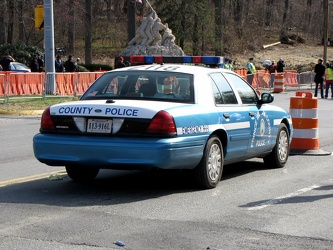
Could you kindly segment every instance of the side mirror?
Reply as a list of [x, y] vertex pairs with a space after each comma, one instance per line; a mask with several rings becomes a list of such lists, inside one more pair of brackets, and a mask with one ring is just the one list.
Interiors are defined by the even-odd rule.
[[268, 93], [262, 93], [261, 98], [259, 101], [259, 104], [270, 103], [272, 103], [274, 100], [274, 96], [272, 94]]

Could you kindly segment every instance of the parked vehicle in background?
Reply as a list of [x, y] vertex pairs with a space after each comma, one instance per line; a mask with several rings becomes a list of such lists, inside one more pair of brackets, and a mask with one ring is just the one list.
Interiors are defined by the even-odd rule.
[[19, 62], [12, 62], [10, 63], [11, 69], [11, 71], [16, 72], [31, 72], [30, 68], [24, 64]]
[[260, 156], [268, 168], [279, 168], [284, 166], [288, 159], [292, 130], [291, 118], [288, 112], [276, 106], [270, 105], [274, 98], [270, 93], [264, 93], [260, 96], [242, 77], [231, 71], [219, 68], [209, 68], [206, 61], [206, 67], [175, 64], [155, 64], [126, 67], [107, 72], [95, 81], [78, 101], [58, 104], [47, 108], [42, 116], [40, 132], [32, 138], [35, 156], [40, 162], [53, 166], [65, 166], [70, 178], [81, 181], [95, 178], [100, 169], [188, 169], [192, 171], [195, 180], [203, 188], [214, 188], [220, 182], [224, 165]]

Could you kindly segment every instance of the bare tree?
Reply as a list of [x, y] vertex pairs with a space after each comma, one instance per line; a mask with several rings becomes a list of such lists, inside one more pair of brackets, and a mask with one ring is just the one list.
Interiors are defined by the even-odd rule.
[[74, 29], [75, 31], [75, 2], [74, 0], [72, 1], [68, 1], [68, 6], [69, 10], [68, 15], [69, 13], [69, 18], [70, 22], [68, 26], [68, 51], [69, 53], [73, 53], [75, 52], [74, 50], [75, 34]]
[[221, 14], [222, 8], [222, 0], [215, 0], [215, 35], [216, 39], [215, 46], [215, 55], [222, 55], [222, 43], [223, 39], [222, 34], [222, 12]]
[[8, 21], [7, 38], [7, 43], [12, 44], [13, 42], [14, 29], [15, 11], [15, 0], [11, 0], [7, 2], [8, 4]]
[[6, 28], [5, 21], [6, 5], [7, 5], [6, 0], [2, 0], [1, 2], [0, 0], [0, 23], [3, 25], [0, 25], [0, 44], [2, 44], [6, 43]]
[[92, 35], [91, 37], [92, 29], [92, 1], [90, 0], [85, 0], [86, 6], [86, 12], [85, 19], [86, 27], [85, 46], [85, 63], [87, 64], [91, 64], [92, 62], [92, 48], [91, 50], [92, 44]]

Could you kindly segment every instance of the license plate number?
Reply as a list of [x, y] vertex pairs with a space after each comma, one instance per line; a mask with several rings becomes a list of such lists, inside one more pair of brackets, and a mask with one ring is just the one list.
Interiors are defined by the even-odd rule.
[[111, 133], [112, 125], [112, 120], [106, 119], [88, 119], [87, 128], [87, 132], [94, 133]]

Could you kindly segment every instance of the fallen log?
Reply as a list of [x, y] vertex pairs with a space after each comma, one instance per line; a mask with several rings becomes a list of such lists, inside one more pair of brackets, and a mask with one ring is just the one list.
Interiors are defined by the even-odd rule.
[[281, 42], [278, 42], [270, 44], [266, 45], [263, 45], [264, 50], [266, 48], [280, 44], [281, 44]]

